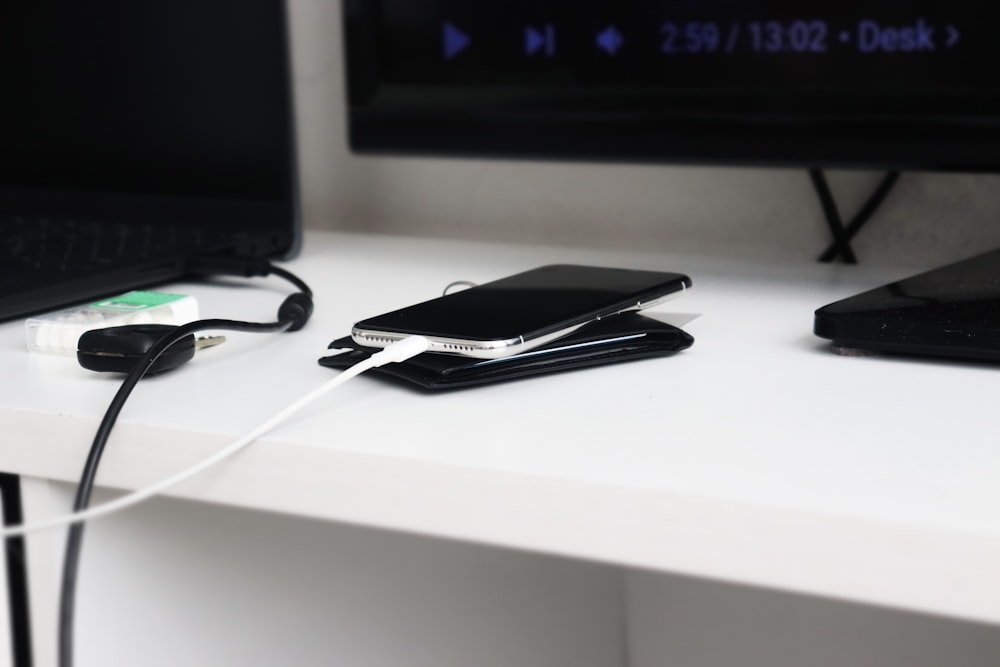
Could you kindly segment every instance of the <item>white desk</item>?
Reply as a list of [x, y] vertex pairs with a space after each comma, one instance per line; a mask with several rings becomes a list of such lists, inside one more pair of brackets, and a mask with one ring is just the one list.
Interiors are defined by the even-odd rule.
[[[1000, 444], [995, 432], [997, 368], [972, 364], [838, 357], [810, 332], [816, 307], [911, 272], [906, 270], [637, 254], [310, 232], [303, 256], [290, 266], [317, 291], [316, 314], [305, 331], [266, 338], [234, 333], [223, 347], [204, 351], [182, 372], [145, 381], [130, 400], [108, 449], [98, 478], [102, 486], [128, 488], [146, 485], [220, 448], [331, 374], [315, 363], [329, 342], [361, 317], [434, 296], [453, 279], [484, 281], [545, 263], [569, 261], [681, 271], [693, 276], [694, 289], [659, 310], [701, 315], [685, 327], [697, 340], [693, 348], [673, 357], [589, 370], [440, 395], [427, 395], [365, 377], [355, 380], [230, 461], [173, 491], [179, 497], [568, 557], [652, 571], [683, 574], [1000, 624]], [[0, 416], [6, 433], [0, 469], [40, 480], [75, 480], [93, 431], [118, 382], [84, 372], [68, 360], [26, 354], [21, 322], [0, 326]], [[277, 278], [266, 289], [185, 284], [170, 287], [199, 297], [203, 315], [269, 320], [286, 290]]]

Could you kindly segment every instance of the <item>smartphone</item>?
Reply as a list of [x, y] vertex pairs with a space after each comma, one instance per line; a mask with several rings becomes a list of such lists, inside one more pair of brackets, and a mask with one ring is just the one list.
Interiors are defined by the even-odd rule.
[[430, 351], [486, 359], [495, 359], [522, 353], [566, 335], [587, 323], [624, 312], [647, 308], [680, 294], [691, 285], [691, 279], [684, 274], [576, 265], [548, 265], [357, 322], [352, 329], [352, 338], [357, 344], [372, 347], [383, 347], [411, 335], [422, 335], [431, 342]]

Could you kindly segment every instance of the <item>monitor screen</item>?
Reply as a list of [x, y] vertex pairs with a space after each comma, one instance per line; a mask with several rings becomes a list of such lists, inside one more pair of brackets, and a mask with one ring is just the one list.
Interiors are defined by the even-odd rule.
[[295, 185], [290, 73], [284, 1], [278, 0], [171, 0], [164, 2], [129, 0], [40, 0], [31, 2], [5, 2], [0, 10], [0, 173], [0, 212], [31, 214], [34, 208], [49, 214], [63, 201], [66, 214], [141, 219], [174, 211], [177, 217], [239, 218], [245, 225], [269, 226], [292, 217]]
[[351, 144], [358, 151], [767, 165], [847, 166], [990, 171], [1000, 166], [1000, 78], [993, 73], [1000, 60], [1000, 42], [992, 36], [1000, 21], [1000, 6], [970, 0], [860, 3], [723, 0], [654, 1], [559, 0], [482, 3], [459, 0], [345, 0]]

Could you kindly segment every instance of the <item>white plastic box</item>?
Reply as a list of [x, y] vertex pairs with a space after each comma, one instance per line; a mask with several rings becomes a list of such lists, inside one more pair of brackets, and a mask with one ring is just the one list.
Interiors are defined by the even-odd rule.
[[26, 338], [29, 351], [42, 353], [70, 355], [76, 353], [79, 337], [88, 330], [124, 325], [153, 323], [160, 324], [183, 324], [198, 319], [198, 302], [190, 296], [147, 291], [133, 291], [125, 294], [95, 302], [88, 305], [64, 310], [29, 319], [26, 323]]

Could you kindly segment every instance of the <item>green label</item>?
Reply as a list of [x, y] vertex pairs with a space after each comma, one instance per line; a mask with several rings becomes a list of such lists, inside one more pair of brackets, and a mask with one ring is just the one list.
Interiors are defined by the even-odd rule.
[[122, 311], [137, 311], [167, 304], [185, 298], [184, 294], [180, 295], [148, 291], [132, 291], [115, 297], [91, 304], [95, 308]]

